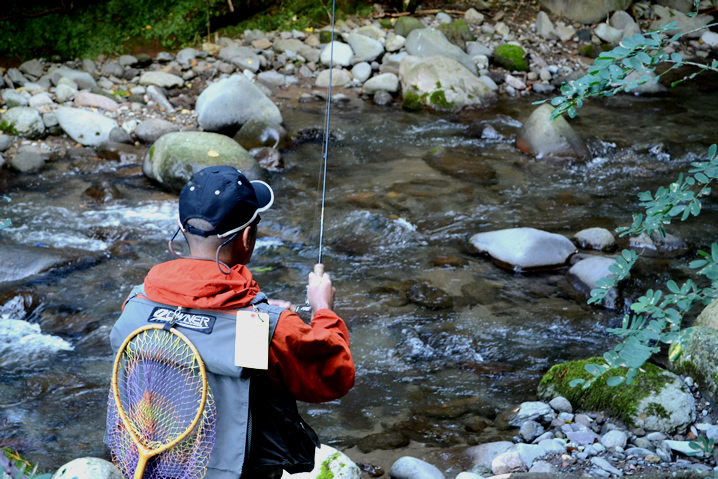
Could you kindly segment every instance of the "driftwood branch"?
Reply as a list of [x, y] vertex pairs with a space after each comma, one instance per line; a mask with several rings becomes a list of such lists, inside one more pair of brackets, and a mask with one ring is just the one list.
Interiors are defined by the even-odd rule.
[[235, 11], [234, 8], [232, 1], [233, 0], [227, 0], [228, 5], [229, 9], [230, 12], [233, 13]]
[[431, 10], [418, 10], [412, 14], [413, 13], [408, 12], [394, 13], [388, 13], [384, 12], [373, 14], [371, 18], [378, 18], [391, 17], [393, 18], [405, 16], [414, 15], [418, 16], [423, 15], [430, 15], [439, 13], [443, 12], [449, 14], [460, 15], [464, 16], [465, 11], [455, 10], [429, 9]]

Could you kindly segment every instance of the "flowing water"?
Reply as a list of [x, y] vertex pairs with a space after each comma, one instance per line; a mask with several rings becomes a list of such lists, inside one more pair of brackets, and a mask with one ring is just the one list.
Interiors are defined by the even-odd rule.
[[[324, 260], [338, 290], [336, 308], [349, 324], [357, 370], [356, 386], [345, 398], [326, 404], [302, 405], [302, 411], [326, 443], [348, 447], [373, 434], [390, 433], [438, 448], [443, 470], [459, 472], [461, 447], [508, 434], [472, 426], [480, 416], [492, 419], [500, 412], [534, 397], [538, 380], [553, 363], [602, 353], [614, 343], [604, 329], [620, 322], [621, 313], [590, 307], [565, 277], [566, 269], [529, 275], [503, 270], [486, 258], [470, 254], [466, 240], [474, 233], [524, 225], [570, 236], [581, 229], [597, 226], [611, 229], [628, 224], [637, 205], [636, 193], [671, 182], [692, 161], [702, 158], [715, 137], [717, 95], [695, 84], [674, 90], [665, 98], [621, 97], [589, 104], [572, 124], [586, 138], [594, 158], [586, 164], [552, 163], [523, 156], [513, 146], [514, 135], [534, 106], [526, 99], [503, 100], [483, 110], [447, 116], [382, 108], [357, 100], [332, 109], [332, 127], [340, 138], [330, 144]], [[14, 176], [5, 182], [11, 202], [0, 206], [0, 218], [11, 217], [14, 225], [0, 233], [2, 242], [67, 249], [81, 257], [69, 267], [0, 290], [0, 306], [0, 440], [16, 447], [48, 469], [80, 456], [108, 456], [102, 440], [112, 357], [107, 336], [125, 297], [155, 263], [171, 259], [165, 246], [176, 225], [176, 198], [147, 181], [133, 164], [60, 159], [36, 174]], [[278, 196], [274, 208], [262, 217], [259, 242], [252, 264], [257, 281], [270, 296], [302, 303], [305, 278], [316, 261], [318, 238], [318, 185], [321, 144], [303, 143], [284, 153], [286, 169], [268, 177]], [[290, 95], [279, 99], [289, 131], [323, 127], [324, 106], [320, 104], [299, 104]], [[693, 248], [704, 247], [717, 236], [715, 202], [707, 204], [700, 219], [672, 230]], [[687, 273], [675, 257], [648, 257], [638, 279], [645, 286]], [[100, 179], [115, 183], [123, 198], [99, 206], [87, 200], [82, 191]], [[479, 123], [491, 126], [483, 137], [471, 133]], [[421, 306], [423, 300], [443, 303], [439, 310]], [[439, 145], [445, 149], [431, 160], [426, 155]], [[23, 302], [33, 302], [29, 316], [24, 314]]]

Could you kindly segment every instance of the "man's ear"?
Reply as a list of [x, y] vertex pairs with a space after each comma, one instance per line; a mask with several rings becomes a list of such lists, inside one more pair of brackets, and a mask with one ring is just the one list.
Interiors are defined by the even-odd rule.
[[241, 235], [241, 241], [244, 249], [248, 251], [252, 245], [252, 243], [254, 236], [254, 226], [248, 226], [242, 230]]

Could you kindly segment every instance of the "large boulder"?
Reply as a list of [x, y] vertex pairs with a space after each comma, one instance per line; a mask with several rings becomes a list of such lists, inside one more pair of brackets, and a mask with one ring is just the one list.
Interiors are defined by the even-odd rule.
[[657, 431], [665, 433], [684, 433], [696, 417], [695, 401], [689, 388], [678, 376], [650, 363], [645, 363], [630, 385], [625, 384], [615, 387], [607, 386], [606, 381], [610, 376], [626, 376], [625, 368], [610, 370], [585, 390], [580, 385], [572, 389], [568, 384], [574, 379], [588, 379], [592, 377], [585, 369], [586, 364], [600, 364], [604, 362], [603, 358], [591, 358], [591, 359], [558, 364], [552, 367], [541, 380], [538, 387], [538, 397], [543, 400], [549, 400], [560, 395], [569, 400], [575, 408], [585, 411], [602, 411], [632, 427], [641, 427], [649, 431]]
[[350, 45], [338, 41], [334, 41], [326, 45], [321, 51], [320, 58], [322, 64], [329, 66], [330, 64], [334, 66], [348, 66], [351, 64], [354, 53]]
[[703, 310], [696, 319], [694, 326], [706, 327], [718, 330], [718, 300], [714, 300], [707, 306]]
[[573, 129], [563, 117], [559, 117], [554, 120], [550, 119], [554, 108], [547, 104], [543, 104], [536, 109], [524, 123], [516, 138], [516, 147], [523, 152], [540, 158], [569, 159], [575, 159], [586, 161], [590, 159], [591, 155], [583, 140]]
[[65, 255], [60, 251], [49, 248], [44, 248], [16, 245], [8, 245], [0, 244], [0, 256], [3, 260], [0, 264], [0, 284], [7, 282], [19, 281], [47, 271], [55, 267], [63, 266], [71, 262], [72, 258]]
[[108, 140], [110, 132], [112, 129], [118, 126], [116, 121], [95, 112], [69, 107], [61, 107], [56, 110], [56, 116], [60, 126], [71, 138], [82, 145], [95, 147]]
[[[712, 326], [697, 326], [693, 328], [689, 337], [684, 341], [681, 354], [672, 362], [672, 369], [677, 372], [684, 373], [693, 377], [701, 390], [709, 397], [712, 404], [716, 404], [718, 400], [718, 330], [714, 326], [714, 320], [709, 320], [705, 315], [705, 310], [695, 323], [703, 325], [710, 324]], [[712, 303], [710, 307], [716, 308]]]
[[283, 121], [281, 114], [277, 107], [262, 91], [243, 75], [234, 75], [218, 81], [207, 87], [199, 96], [196, 103], [199, 124], [204, 130], [214, 132], [227, 132], [236, 133], [242, 125], [252, 118], [269, 121], [280, 125]]
[[416, 29], [411, 32], [406, 39], [405, 47], [409, 55], [424, 57], [431, 57], [439, 55], [450, 58], [462, 65], [470, 72], [474, 75], [477, 75], [477, 69], [475, 61], [459, 47], [453, 44], [446, 38], [442, 32], [432, 29]]
[[361, 479], [362, 475], [361, 469], [345, 454], [330, 446], [322, 444], [321, 447], [315, 450], [315, 467], [311, 472], [290, 474], [285, 471], [282, 476], [282, 479], [313, 479], [321, 477], [340, 479]]
[[384, 52], [384, 46], [377, 40], [361, 34], [353, 33], [346, 36], [345, 39], [350, 46], [354, 53], [352, 60], [353, 63], [368, 62], [372, 62], [381, 56]]
[[565, 18], [572, 21], [587, 24], [597, 23], [605, 19], [608, 14], [614, 11], [625, 10], [633, 4], [633, 0], [540, 0], [541, 8], [556, 16]]
[[405, 16], [397, 18], [397, 19], [394, 25], [394, 32], [398, 35], [405, 37], [410, 34], [414, 30], [421, 29], [425, 28], [424, 24], [416, 18], [409, 16]]
[[76, 459], [60, 467], [51, 479], [122, 479], [122, 475], [114, 464], [105, 460], [92, 457], [85, 457]]
[[144, 160], [143, 169], [145, 175], [161, 184], [168, 189], [179, 192], [192, 175], [207, 166], [220, 165], [228, 165], [239, 169], [250, 180], [263, 178], [263, 174], [255, 160], [250, 156], [248, 152], [232, 139], [220, 134], [204, 132], [176, 132], [166, 134], [160, 138], [149, 150]]
[[470, 244], [477, 252], [488, 254], [502, 265], [517, 271], [530, 269], [558, 267], [563, 266], [576, 249], [573, 243], [567, 237], [532, 228], [515, 228], [475, 234], [470, 239]]
[[458, 62], [451, 58], [443, 56], [422, 57], [408, 56], [402, 60], [399, 70], [399, 76], [404, 97], [404, 107], [415, 110], [417, 106], [426, 105], [443, 110], [457, 110], [467, 106], [478, 106], [483, 105], [495, 95], [479, 78], [460, 66]]
[[31, 107], [20, 106], [12, 108], [3, 114], [1, 122], [5, 123], [14, 130], [14, 134], [27, 138], [34, 139], [42, 137], [45, 131], [45, 125], [39, 112]]

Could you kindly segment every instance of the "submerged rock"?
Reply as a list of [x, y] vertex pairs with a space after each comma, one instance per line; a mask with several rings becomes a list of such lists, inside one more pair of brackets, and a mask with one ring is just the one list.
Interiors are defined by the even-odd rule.
[[0, 264], [0, 283], [22, 280], [46, 271], [54, 267], [61, 266], [70, 263], [72, 259], [68, 256], [64, 255], [61, 251], [47, 248], [0, 244], [0, 256], [3, 260]]
[[257, 163], [246, 150], [231, 138], [214, 133], [200, 132], [176, 132], [164, 135], [151, 147], [144, 160], [143, 171], [146, 176], [158, 182], [168, 189], [179, 192], [193, 174], [205, 167], [215, 165], [228, 165], [239, 169], [250, 180], [262, 178], [263, 174]]
[[[583, 293], [588, 299], [592, 290], [596, 288], [597, 281], [605, 277], [616, 278], [608, 269], [615, 263], [615, 258], [596, 256], [592, 256], [580, 261], [571, 267], [568, 273], [568, 277], [577, 289]], [[614, 309], [618, 308], [617, 301], [618, 293], [616, 288], [612, 288], [605, 297], [602, 304], [607, 308]]]
[[266, 120], [256, 119], [249, 119], [241, 128], [234, 137], [234, 140], [247, 150], [262, 147], [269, 147], [282, 149], [288, 147], [288, 135], [286, 130], [281, 125]]
[[477, 252], [489, 254], [493, 258], [511, 267], [515, 270], [519, 270], [563, 266], [571, 255], [575, 252], [575, 247], [571, 241], [561, 235], [550, 233], [532, 228], [515, 228], [476, 234], [470, 238], [470, 243]]

